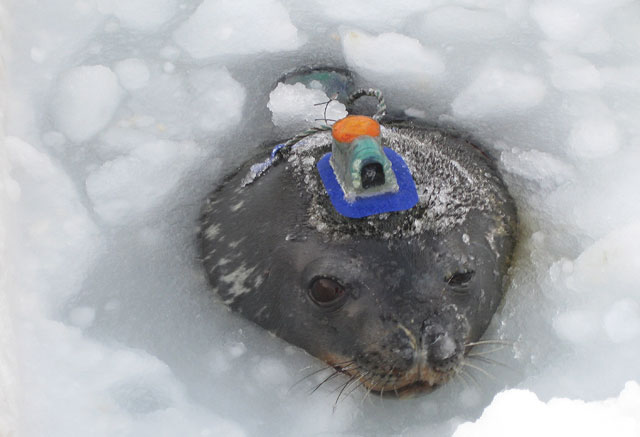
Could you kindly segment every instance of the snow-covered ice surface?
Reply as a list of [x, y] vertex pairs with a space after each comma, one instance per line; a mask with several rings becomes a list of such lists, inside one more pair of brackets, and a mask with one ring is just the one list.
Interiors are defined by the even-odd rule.
[[[365, 436], [601, 435], [636, 436], [640, 434], [640, 293], [637, 277], [640, 267], [640, 3], [629, 0], [397, 0], [263, 0], [16, 0], [1, 2], [3, 70], [0, 83], [4, 137], [0, 163], [0, 435], [46, 436], [183, 435], [271, 436], [330, 435]], [[326, 373], [295, 382], [321, 367], [321, 363], [223, 309], [212, 297], [198, 263], [194, 237], [201, 200], [232, 167], [256, 155], [259, 145], [285, 137], [313, 118], [317, 109], [294, 106], [323, 96], [312, 90], [288, 88], [272, 93], [279, 74], [309, 63], [347, 66], [359, 74], [364, 84], [382, 89], [391, 108], [471, 134], [495, 156], [520, 209], [521, 239], [506, 298], [486, 336], [513, 344], [470, 363], [469, 373], [427, 396], [406, 400], [367, 398], [358, 390], [334, 406], [339, 381], [308, 394]]]

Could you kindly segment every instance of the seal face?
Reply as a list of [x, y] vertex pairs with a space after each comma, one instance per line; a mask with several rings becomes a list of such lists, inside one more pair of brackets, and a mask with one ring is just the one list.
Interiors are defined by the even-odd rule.
[[373, 391], [402, 394], [428, 390], [447, 381], [460, 370], [469, 345], [482, 336], [503, 296], [503, 281], [514, 247], [516, 227], [516, 208], [491, 160], [468, 141], [434, 130], [403, 124], [382, 126], [383, 144], [403, 156], [413, 175], [420, 202], [412, 209], [355, 219], [340, 216], [331, 205], [315, 165], [331, 147], [331, 136], [323, 132], [301, 140], [293, 149], [287, 161], [273, 167], [251, 185], [240, 187], [248, 164], [209, 196], [203, 210], [200, 235], [204, 267], [214, 289], [224, 304], [287, 341], [298, 346], [354, 378]]

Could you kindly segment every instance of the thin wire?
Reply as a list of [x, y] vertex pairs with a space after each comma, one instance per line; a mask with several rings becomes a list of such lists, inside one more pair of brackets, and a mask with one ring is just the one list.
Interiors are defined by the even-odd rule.
[[[313, 106], [325, 104], [324, 118], [326, 125], [316, 127], [312, 127], [296, 135], [284, 143], [278, 144], [273, 148], [269, 158], [262, 162], [252, 165], [249, 172], [242, 180], [241, 187], [244, 187], [252, 183], [269, 169], [287, 157], [292, 146], [307, 137], [316, 133], [331, 130], [332, 128], [328, 123], [326, 116], [327, 107], [334, 99], [332, 96], [328, 102], [322, 102]], [[347, 100], [347, 105], [351, 106], [359, 97], [368, 96], [374, 97], [378, 100], [377, 111], [372, 117], [374, 120], [379, 121], [386, 115], [386, 102], [380, 90], [371, 88], [367, 89], [360, 89], [351, 94]]]
[[377, 111], [372, 117], [374, 120], [379, 121], [386, 115], [386, 108], [387, 110], [386, 102], [383, 95], [381, 91], [376, 89], [370, 88], [366, 89], [364, 88], [356, 91], [349, 96], [347, 102], [348, 106], [352, 105], [359, 98], [365, 96], [369, 96], [374, 97], [378, 100]]

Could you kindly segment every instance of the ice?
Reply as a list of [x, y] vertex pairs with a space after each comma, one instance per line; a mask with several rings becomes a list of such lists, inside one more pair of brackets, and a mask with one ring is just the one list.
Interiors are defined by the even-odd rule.
[[[89, 428], [99, 435], [176, 435], [177, 430], [188, 435], [227, 435], [237, 437], [246, 435], [240, 425], [211, 414], [192, 404], [186, 396], [184, 388], [164, 363], [142, 351], [132, 350], [125, 347], [111, 347], [85, 338], [77, 328], [69, 327], [58, 322], [41, 321], [27, 327], [29, 333], [36, 341], [26, 345], [23, 352], [26, 357], [24, 371], [34, 376], [23, 382], [25, 388], [34, 394], [24, 398], [23, 407], [39, 419], [26, 421], [21, 430], [26, 435], [39, 435], [60, 436], [84, 434]], [[49, 372], [35, 371], [41, 363], [57, 363], [58, 369], [51, 368]], [[70, 418], [59, 418], [60, 406], [74, 411]]]
[[[352, 435], [356, 436], [639, 435], [640, 417], [640, 293], [638, 287], [640, 224], [640, 45], [640, 4], [632, 0], [462, 0], [458, 1], [228, 0], [27, 0], [1, 3], [0, 180], [0, 435], [49, 436], [175, 435], [248, 436]], [[242, 163], [264, 161], [269, 147], [315, 123], [323, 125], [325, 94], [312, 86], [276, 85], [281, 75], [302, 66], [345, 66], [357, 72], [356, 85], [382, 89], [390, 111], [449, 128], [482, 144], [500, 168], [519, 208], [520, 238], [504, 301], [484, 338], [501, 342], [493, 348], [473, 349], [485, 355], [469, 357], [463, 373], [439, 390], [410, 400], [380, 399], [360, 388], [336, 400], [346, 378], [334, 377], [309, 394], [332, 373], [320, 362], [223, 308], [213, 297], [198, 260], [197, 225], [203, 198]], [[335, 101], [327, 107], [327, 119], [343, 117], [344, 107]]]
[[593, 340], [597, 334], [600, 324], [600, 320], [597, 313], [589, 311], [571, 310], [558, 315], [554, 318], [553, 323], [554, 328], [558, 337], [573, 343], [585, 343]]
[[541, 0], [534, 2], [531, 8], [531, 16], [545, 34], [549, 38], [566, 42], [576, 42], [592, 29], [591, 21], [595, 18], [591, 16], [592, 13], [590, 9], [582, 8], [578, 5], [571, 2], [555, 2], [548, 0]]
[[636, 222], [616, 229], [601, 238], [586, 248], [575, 260], [571, 274], [567, 279], [570, 287], [577, 291], [593, 291], [606, 289], [610, 293], [615, 296], [625, 295], [629, 293], [637, 293], [636, 299], [640, 296], [637, 292], [635, 274], [640, 268], [640, 253], [637, 249], [637, 242], [640, 237], [640, 223]]
[[[272, 114], [272, 121], [277, 126], [285, 128], [294, 133], [304, 130], [310, 126], [318, 126], [333, 123], [329, 120], [339, 120], [347, 115], [345, 105], [335, 100], [329, 103], [329, 98], [322, 90], [309, 88], [300, 83], [289, 85], [281, 83], [270, 93], [268, 107]], [[325, 124], [325, 115], [327, 120]]]
[[553, 85], [558, 89], [570, 91], [584, 91], [598, 89], [602, 86], [601, 74], [595, 66], [583, 57], [559, 54], [551, 57], [550, 62], [553, 68], [551, 77]]
[[[62, 305], [66, 298], [74, 294], [84, 278], [85, 272], [99, 253], [102, 238], [97, 227], [93, 222], [79, 199], [72, 182], [68, 175], [45, 154], [36, 150], [33, 146], [15, 137], [5, 137], [4, 142], [13, 180], [11, 202], [8, 206], [15, 210], [19, 210], [26, 205], [33, 209], [34, 214], [26, 217], [13, 215], [13, 220], [20, 220], [20, 236], [7, 237], [9, 241], [24, 241], [25, 245], [18, 254], [23, 261], [14, 267], [23, 279], [40, 296], [40, 302], [48, 308], [54, 308]], [[60, 246], [60, 241], [64, 241], [64, 246]]]
[[616, 152], [620, 147], [620, 142], [618, 129], [613, 121], [603, 117], [590, 117], [577, 121], [571, 130], [568, 140], [568, 148], [577, 157], [589, 159], [600, 158]]
[[136, 31], [145, 32], [154, 31], [163, 24], [172, 18], [176, 13], [178, 9], [178, 2], [175, 0], [99, 0], [100, 12], [113, 14], [119, 21], [123, 27]]
[[87, 176], [86, 189], [95, 211], [102, 219], [111, 224], [117, 224], [127, 220], [133, 220], [153, 208], [161, 204], [190, 169], [206, 155], [198, 145], [191, 142], [172, 142], [167, 140], [146, 143], [139, 146], [131, 153], [107, 162]]
[[134, 58], [129, 58], [116, 63], [114, 70], [117, 75], [121, 85], [128, 90], [134, 90], [143, 87], [148, 84], [150, 76], [150, 72], [148, 67], [144, 61]]
[[384, 76], [405, 75], [408, 79], [427, 81], [435, 79], [444, 72], [445, 67], [443, 59], [436, 50], [424, 47], [419, 40], [397, 33], [384, 33], [374, 36], [358, 30], [351, 30], [343, 33], [342, 38], [343, 49], [346, 61], [350, 67], [364, 75]]
[[82, 328], [86, 328], [90, 327], [94, 320], [96, 312], [94, 308], [88, 307], [76, 307], [70, 311], [69, 318], [72, 324], [78, 327]]
[[604, 319], [604, 325], [605, 331], [611, 340], [616, 343], [621, 343], [630, 342], [636, 339], [640, 334], [640, 308], [637, 300], [631, 299], [623, 299], [614, 303], [606, 313]]
[[473, 119], [490, 118], [498, 114], [520, 112], [530, 109], [542, 102], [546, 93], [546, 85], [537, 77], [530, 74], [491, 67], [487, 67], [478, 74], [477, 78], [454, 99], [451, 106], [454, 115], [464, 119]]
[[380, 30], [395, 29], [405, 23], [410, 16], [432, 8], [434, 4], [420, 0], [396, 0], [394, 8], [388, 8], [385, 0], [353, 0], [346, 2], [342, 0], [313, 0], [304, 3], [311, 13], [325, 17], [332, 23], [348, 23], [352, 25], [365, 26], [374, 30]]
[[563, 398], [555, 398], [545, 403], [539, 400], [534, 393], [524, 390], [510, 390], [496, 396], [491, 406], [487, 408], [480, 419], [475, 423], [461, 425], [452, 436], [457, 437], [488, 435], [497, 437], [518, 435], [523, 436], [539, 436], [543, 435], [558, 436], [572, 435], [589, 436], [615, 435], [620, 437], [635, 436], [640, 432], [640, 387], [635, 381], [626, 384], [617, 398], [607, 399], [603, 401], [586, 403], [582, 401]]
[[246, 54], [292, 50], [300, 46], [303, 40], [297, 29], [291, 22], [286, 8], [277, 0], [264, 0], [258, 9], [251, 0], [204, 0], [197, 9], [177, 30], [174, 35], [175, 41], [187, 51], [193, 58], [205, 58], [227, 54]]
[[[154, 118], [150, 131], [153, 135], [172, 136], [187, 139], [192, 135], [200, 135], [225, 130], [240, 123], [246, 95], [244, 88], [226, 69], [209, 67], [185, 72], [181, 74], [159, 74], [152, 75], [147, 86], [134, 91], [132, 98], [127, 105], [134, 117], [120, 122], [120, 127], [127, 127], [131, 124], [137, 124], [140, 115]], [[169, 95], [174, 103], [169, 107], [163, 104]], [[190, 123], [183, 123], [184, 119], [189, 119]]]
[[536, 150], [522, 150], [515, 147], [510, 150], [503, 151], [500, 156], [500, 162], [505, 170], [532, 182], [536, 182], [542, 185], [557, 186], [562, 184], [570, 179], [574, 174], [573, 168], [568, 164], [550, 154]]
[[426, 15], [422, 23], [422, 33], [427, 40], [437, 40], [445, 42], [457, 41], [484, 40], [489, 41], [504, 38], [511, 30], [511, 24], [499, 11], [493, 10], [474, 9], [467, 7], [466, 6], [443, 6], [436, 9]]
[[79, 142], [87, 140], [91, 138], [108, 124], [117, 109], [123, 94], [115, 74], [107, 67], [103, 65], [92, 65], [73, 68], [63, 75], [53, 98], [53, 112], [58, 129], [72, 141]]

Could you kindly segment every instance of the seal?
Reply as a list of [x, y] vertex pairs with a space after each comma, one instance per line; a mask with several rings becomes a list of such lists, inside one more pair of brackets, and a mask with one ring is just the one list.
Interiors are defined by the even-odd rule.
[[200, 236], [203, 263], [211, 285], [225, 305], [279, 337], [307, 351], [374, 392], [403, 395], [429, 391], [462, 370], [465, 353], [482, 336], [503, 297], [505, 277], [514, 248], [517, 221], [516, 208], [492, 160], [477, 147], [463, 138], [407, 121], [382, 123], [379, 131], [383, 144], [403, 157], [414, 178], [418, 201], [413, 208], [352, 219], [335, 212], [317, 170], [317, 163], [332, 146], [331, 132], [318, 132], [299, 141], [280, 164], [273, 166], [250, 185], [242, 186], [249, 163], [227, 178], [206, 200], [201, 219]]

